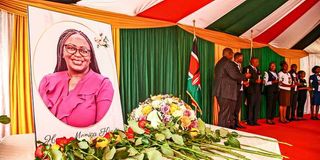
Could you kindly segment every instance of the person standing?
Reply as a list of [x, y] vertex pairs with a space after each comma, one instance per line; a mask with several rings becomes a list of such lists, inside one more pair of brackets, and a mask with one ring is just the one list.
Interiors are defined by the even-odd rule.
[[312, 69], [312, 71], [314, 74], [310, 76], [310, 85], [312, 88], [311, 106], [311, 119], [314, 120], [319, 120], [318, 116], [320, 101], [320, 66], [314, 66]]
[[276, 66], [275, 62], [271, 62], [269, 65], [269, 70], [264, 73], [264, 81], [263, 83], [265, 87], [266, 101], [267, 105], [266, 110], [266, 123], [272, 125], [276, 123], [273, 121], [275, 114], [276, 108], [276, 104], [278, 100], [279, 92], [278, 83], [279, 81], [278, 76], [276, 72]]
[[250, 74], [248, 74], [244, 75], [239, 72], [238, 69], [237, 65], [231, 60], [233, 57], [233, 53], [232, 49], [226, 47], [223, 51], [223, 56], [218, 62], [215, 67], [215, 79], [213, 82], [213, 95], [217, 97], [218, 102], [220, 109], [219, 107], [218, 120], [218, 125], [223, 127], [232, 128], [234, 127], [234, 116], [233, 116], [236, 104], [238, 91], [237, 88], [238, 83], [242, 83], [240, 82], [245, 79], [250, 77]]
[[[248, 81], [240, 81], [242, 82], [238, 83], [238, 93], [236, 105], [234, 115], [235, 127], [234, 127], [235, 129], [240, 128], [246, 128], [240, 124], [239, 119], [239, 115], [242, 105], [243, 89], [244, 86], [248, 87], [249, 83]], [[242, 66], [243, 58], [243, 54], [239, 52], [236, 52], [234, 56], [234, 62], [237, 64], [240, 74], [242, 70], [241, 64]]]
[[260, 75], [260, 70], [258, 69], [259, 65], [259, 59], [254, 57], [250, 59], [250, 65], [245, 68], [244, 69], [245, 74], [247, 72], [251, 74], [252, 75], [250, 79], [249, 80], [249, 86], [245, 88], [245, 93], [247, 98], [248, 110], [248, 115], [247, 124], [250, 125], [259, 125], [257, 122], [257, 121], [259, 117], [261, 102], [261, 93], [262, 85], [261, 87], [262, 82], [261, 73]]
[[304, 110], [304, 106], [306, 101], [307, 95], [307, 91], [311, 89], [310, 88], [306, 86], [308, 85], [307, 84], [305, 78], [306, 73], [302, 70], [298, 72], [298, 81], [300, 84], [298, 87], [298, 100], [297, 98], [298, 102], [297, 113], [297, 118], [298, 120], [302, 120], [303, 118]]
[[288, 64], [284, 61], [285, 62], [281, 62], [281, 70], [278, 74], [279, 80], [280, 96], [279, 94], [280, 103], [280, 117], [279, 119], [280, 123], [286, 123], [290, 122], [286, 119], [286, 115], [287, 107], [290, 106], [290, 101], [291, 87], [293, 87], [292, 82], [292, 80], [290, 75], [288, 72]]
[[286, 118], [290, 121], [296, 120], [295, 115], [296, 117], [296, 113], [297, 103], [298, 93], [297, 86], [299, 86], [297, 74], [297, 66], [296, 64], [292, 64], [291, 66], [291, 70], [289, 72], [292, 80], [292, 84], [296, 85], [295, 86], [291, 88], [290, 101], [290, 105], [287, 109], [286, 114]]

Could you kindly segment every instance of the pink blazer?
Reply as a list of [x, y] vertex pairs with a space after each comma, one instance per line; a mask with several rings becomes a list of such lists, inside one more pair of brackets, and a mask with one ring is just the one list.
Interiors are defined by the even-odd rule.
[[69, 77], [67, 71], [63, 71], [54, 73], [47, 75], [41, 80], [39, 88], [39, 92], [45, 104], [52, 113], [59, 119], [65, 123], [72, 126], [79, 127], [86, 127], [94, 124], [101, 120], [108, 111], [112, 102], [114, 92], [112, 84], [109, 79], [101, 75], [90, 70], [78, 83], [72, 91], [68, 91], [68, 87]]

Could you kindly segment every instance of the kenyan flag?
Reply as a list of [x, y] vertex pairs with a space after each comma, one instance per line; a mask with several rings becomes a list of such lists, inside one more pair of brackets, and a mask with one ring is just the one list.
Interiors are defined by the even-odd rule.
[[200, 65], [198, 57], [198, 52], [197, 41], [196, 37], [194, 37], [193, 42], [192, 50], [191, 52], [189, 68], [187, 82], [187, 93], [190, 97], [192, 101], [192, 104], [195, 108], [195, 110], [200, 112], [200, 114], [202, 114], [201, 107], [200, 109], [201, 99], [201, 90], [200, 71]]

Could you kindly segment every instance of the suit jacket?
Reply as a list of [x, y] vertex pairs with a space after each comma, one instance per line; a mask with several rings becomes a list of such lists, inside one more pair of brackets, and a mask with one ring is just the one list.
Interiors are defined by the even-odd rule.
[[248, 66], [243, 69], [243, 73], [247, 72], [247, 69], [249, 69], [249, 72], [251, 75], [249, 82], [249, 86], [245, 88], [245, 93], [248, 94], [261, 94], [262, 88], [262, 83], [256, 83], [256, 79], [257, 80], [259, 75], [260, 75], [260, 79], [263, 80], [263, 76], [262, 78], [261, 73], [259, 69], [257, 67], [257, 71], [255, 71], [253, 67], [250, 65]]
[[237, 64], [230, 60], [224, 57], [218, 61], [218, 62], [215, 67], [215, 79], [213, 82], [213, 95], [219, 97], [229, 99], [236, 101], [237, 100], [238, 88], [238, 83], [242, 83], [240, 82], [245, 79], [245, 76], [240, 73]]

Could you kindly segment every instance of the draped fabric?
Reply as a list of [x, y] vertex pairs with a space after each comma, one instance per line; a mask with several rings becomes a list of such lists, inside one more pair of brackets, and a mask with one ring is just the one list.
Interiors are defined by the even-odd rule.
[[[1, 10], [0, 13], [0, 36], [1, 34], [0, 43], [0, 95], [0, 115], [5, 115], [10, 116], [9, 91], [9, 73], [10, 52], [11, 44], [12, 38], [11, 40], [12, 35], [13, 15], [9, 14], [5, 11]], [[0, 142], [3, 137], [4, 137], [10, 134], [10, 125], [0, 125]]]
[[14, 20], [12, 40], [12, 46], [10, 68], [10, 97], [11, 115], [11, 134], [17, 134], [32, 133], [34, 130], [33, 124], [32, 101], [31, 89], [30, 68], [29, 52], [28, 33], [28, 27], [27, 18], [19, 15], [15, 15]]
[[[270, 61], [271, 62], [275, 62], [277, 66], [277, 71], [281, 70], [280, 69], [280, 62], [286, 59], [283, 57], [279, 55], [269, 48], [267, 47], [263, 47], [265, 48], [259, 48], [253, 49], [253, 57], [257, 57], [260, 61], [260, 65], [259, 68], [262, 74], [262, 78], [264, 73], [264, 72], [268, 70]], [[249, 65], [250, 63], [250, 49], [242, 49], [241, 52], [242, 53], [244, 54], [243, 65], [244, 67]], [[265, 118], [266, 116], [266, 99], [265, 95], [262, 95], [261, 106], [260, 114], [260, 118]], [[244, 104], [242, 107], [242, 118], [245, 119], [247, 115], [247, 108]], [[278, 105], [277, 103], [276, 115], [278, 115]]]
[[[138, 102], [140, 102], [152, 95], [169, 93], [181, 98], [189, 103], [190, 101], [186, 93], [186, 84], [189, 61], [192, 44], [193, 35], [186, 32], [177, 27], [166, 27], [168, 28], [150, 29], [121, 29], [120, 32], [121, 55], [120, 82], [120, 92], [124, 115], [131, 113], [132, 109], [138, 107]], [[211, 98], [214, 62], [214, 45], [206, 40], [198, 39], [199, 58], [200, 64], [202, 102], [200, 106], [204, 114], [202, 116], [203, 120], [209, 123], [212, 123], [212, 102]]]
[[115, 59], [117, 73], [118, 81], [120, 80], [120, 29], [118, 28], [112, 27], [113, 44], [114, 48], [115, 56], [114, 55]]
[[[0, 1], [0, 7], [10, 12], [23, 16], [27, 16], [27, 5], [37, 7], [67, 14], [111, 24], [113, 27], [125, 29], [124, 28], [136, 29], [139, 28], [150, 28], [165, 27], [177, 25], [176, 23], [169, 22], [158, 20], [135, 16], [131, 16], [99, 10], [91, 8], [80, 6], [57, 3], [47, 1], [29, 0], [12, 0], [8, 1]], [[215, 31], [197, 28], [197, 36], [208, 41], [236, 48], [250, 48], [250, 41], [247, 39], [239, 38], [239, 37]], [[282, 56], [286, 57], [289, 56], [293, 56], [297, 58], [301, 58], [307, 55], [306, 51], [298, 50], [294, 50], [281, 48], [278, 50], [273, 50]], [[264, 14], [265, 14], [284, 2], [282, 0], [276, 3], [267, 3], [272, 7], [263, 11], [255, 11]], [[253, 48], [259, 48], [270, 45], [260, 43], [253, 42]], [[179, 25], [182, 28], [187, 31], [192, 33], [193, 29], [191, 26]], [[248, 24], [247, 21], [241, 21], [241, 25]]]

